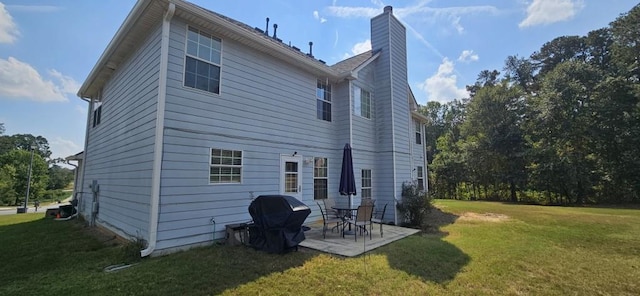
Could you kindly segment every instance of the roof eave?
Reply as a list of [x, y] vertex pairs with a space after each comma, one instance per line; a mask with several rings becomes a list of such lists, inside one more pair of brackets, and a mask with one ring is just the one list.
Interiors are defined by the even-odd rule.
[[81, 98], [90, 98], [92, 94], [88, 93], [87, 91], [94, 82], [100, 73], [105, 68], [109, 68], [109, 62], [111, 57], [118, 48], [124, 39], [134, 26], [134, 24], [147, 7], [153, 0], [139, 0], [135, 5], [108, 45], [87, 77], [77, 93], [77, 96]]

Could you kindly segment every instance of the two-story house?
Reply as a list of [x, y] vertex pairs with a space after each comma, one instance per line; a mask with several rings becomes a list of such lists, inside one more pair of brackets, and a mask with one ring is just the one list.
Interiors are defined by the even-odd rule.
[[347, 142], [353, 147], [353, 164], [359, 192], [355, 198], [372, 197], [378, 205], [390, 204], [386, 216], [390, 222], [398, 222], [394, 204], [400, 199], [402, 182], [418, 180], [424, 187], [426, 167], [423, 137], [425, 118], [419, 114], [407, 80], [406, 31], [389, 6], [371, 21], [371, 51], [355, 56], [331, 66], [261, 30], [181, 0], [139, 0], [84, 82], [77, 95], [89, 103], [85, 148], [79, 180], [78, 211], [91, 224], [106, 228], [124, 237], [144, 239], [148, 245], [141, 255], [160, 254], [204, 244], [223, 238], [225, 224], [249, 221], [248, 206], [253, 198], [265, 194], [282, 194], [294, 196], [312, 208], [311, 222], [321, 218], [315, 202], [328, 197], [342, 199], [338, 192], [343, 147]]

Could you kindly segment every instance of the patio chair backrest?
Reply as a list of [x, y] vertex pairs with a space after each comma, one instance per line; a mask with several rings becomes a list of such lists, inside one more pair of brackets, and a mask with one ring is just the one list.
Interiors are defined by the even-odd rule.
[[373, 199], [369, 198], [365, 198], [361, 199], [361, 205], [372, 206], [374, 206], [375, 201]]
[[373, 206], [365, 205], [360, 205], [357, 210], [356, 222], [363, 222], [370, 221], [372, 216], [373, 210]]
[[336, 206], [336, 202], [335, 199], [328, 198], [323, 200], [325, 213], [326, 212], [329, 215], [338, 216], [338, 211], [332, 208]]

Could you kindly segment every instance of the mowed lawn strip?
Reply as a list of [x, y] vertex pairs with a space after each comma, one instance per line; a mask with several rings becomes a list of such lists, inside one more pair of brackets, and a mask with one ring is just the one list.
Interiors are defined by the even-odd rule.
[[[62, 222], [42, 218], [42, 214], [0, 216], [0, 295], [34, 295], [57, 294], [90, 295], [332, 295], [445, 295], [456, 294], [471, 295], [522, 294], [591, 295], [595, 294], [640, 295], [640, 210], [602, 208], [550, 207], [447, 200], [439, 200], [435, 204], [452, 218], [448, 223], [440, 223], [440, 232], [414, 235], [355, 258], [343, 258], [307, 250], [281, 255], [267, 254], [243, 247], [216, 245], [156, 258], [131, 259], [132, 245], [121, 245], [108, 237], [88, 236], [86, 227], [74, 221]], [[111, 273], [103, 272], [104, 267], [124, 262], [135, 263], [132, 267]]]

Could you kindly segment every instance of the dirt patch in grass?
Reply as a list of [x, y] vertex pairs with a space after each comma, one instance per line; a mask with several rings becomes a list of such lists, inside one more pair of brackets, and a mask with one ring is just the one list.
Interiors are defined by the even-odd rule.
[[471, 212], [465, 212], [460, 215], [459, 219], [462, 221], [472, 221], [495, 222], [501, 222], [509, 220], [511, 218], [508, 216], [503, 214], [489, 213], [482, 213], [482, 214]]

